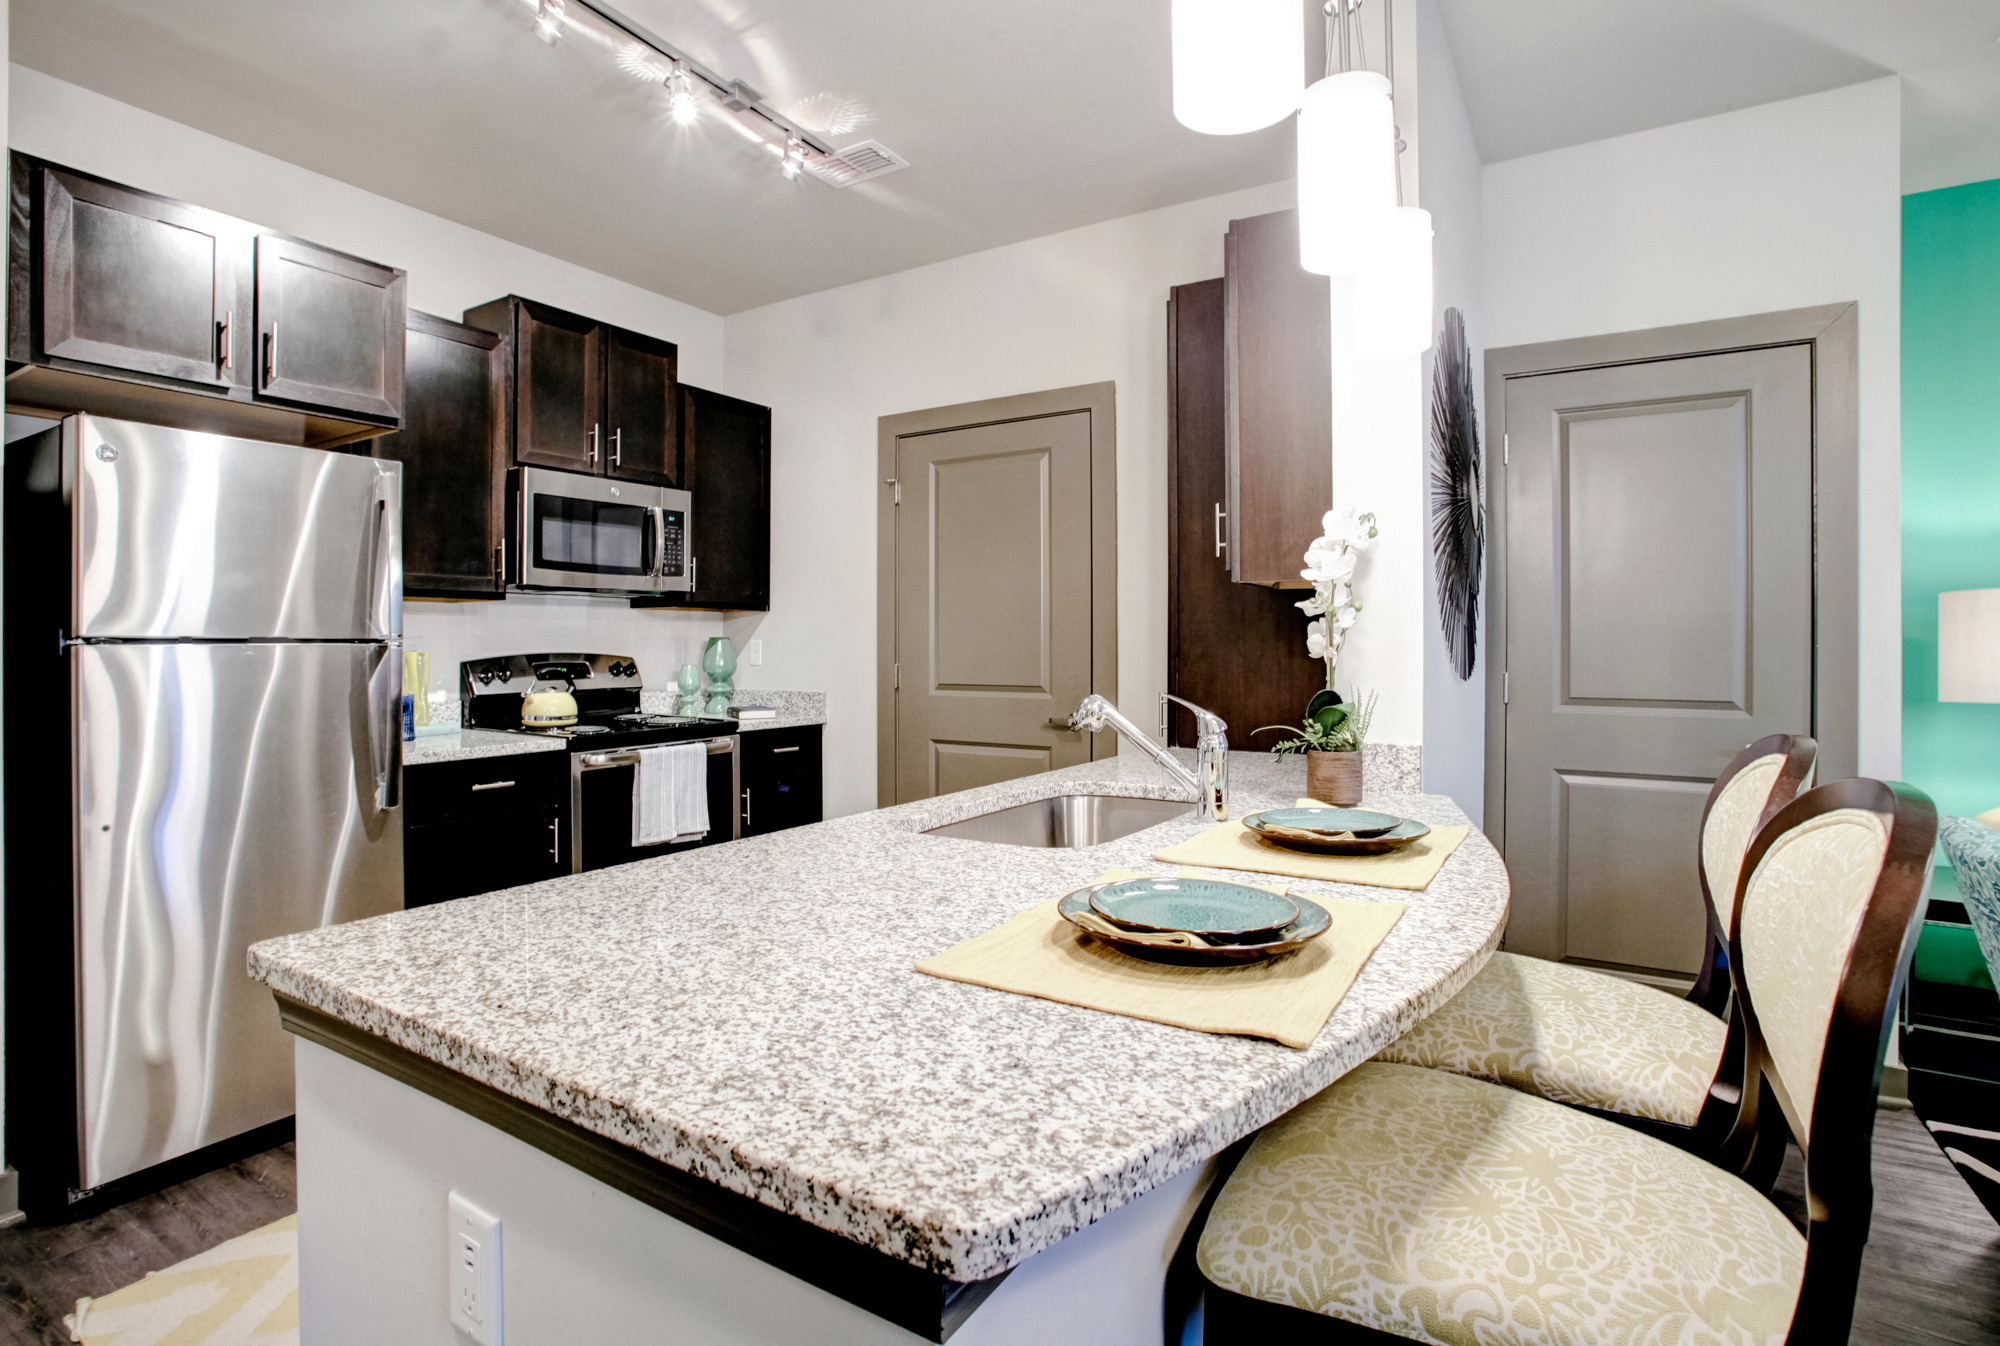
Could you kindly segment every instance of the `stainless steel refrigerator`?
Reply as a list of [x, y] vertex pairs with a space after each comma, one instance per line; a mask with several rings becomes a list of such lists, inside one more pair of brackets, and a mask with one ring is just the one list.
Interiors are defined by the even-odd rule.
[[[293, 1109], [292, 1049], [268, 990], [246, 976], [246, 948], [265, 938], [400, 909], [401, 465], [390, 461], [74, 415], [40, 441], [8, 446], [8, 702], [34, 660], [14, 661], [26, 613], [68, 580], [59, 648], [70, 695], [69, 772], [44, 761], [46, 789], [67, 789], [72, 882], [67, 959], [74, 1018], [69, 1080], [44, 1077], [39, 1095], [74, 1089], [73, 1171], [67, 1199], [289, 1116]], [[9, 1126], [8, 1158], [28, 1182], [33, 1164], [62, 1165], [63, 1137], [46, 1135], [39, 1155]], [[9, 983], [25, 960], [62, 960], [52, 919], [35, 947], [19, 948], [10, 910]], [[14, 883], [22, 840], [14, 818], [16, 763], [9, 744], [9, 909], [28, 898]], [[21, 1113], [21, 1072], [9, 1060], [9, 1122]], [[40, 548], [39, 574], [20, 575], [26, 545]], [[28, 987], [9, 984], [10, 1012]], [[64, 533], [63, 567], [49, 543]]]

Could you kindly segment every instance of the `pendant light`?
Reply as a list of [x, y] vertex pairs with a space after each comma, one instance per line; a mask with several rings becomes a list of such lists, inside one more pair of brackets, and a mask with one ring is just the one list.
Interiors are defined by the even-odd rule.
[[1397, 206], [1396, 140], [1390, 82], [1383, 76], [1364, 69], [1332, 74], [1307, 88], [1298, 126], [1298, 187], [1301, 263], [1305, 270], [1326, 275], [1353, 274], [1360, 261], [1360, 235]]
[[1177, 120], [1194, 131], [1216, 135], [1239, 134], [1270, 126], [1298, 109], [1304, 69], [1304, 40], [1297, 0], [1172, 0], [1173, 108]]

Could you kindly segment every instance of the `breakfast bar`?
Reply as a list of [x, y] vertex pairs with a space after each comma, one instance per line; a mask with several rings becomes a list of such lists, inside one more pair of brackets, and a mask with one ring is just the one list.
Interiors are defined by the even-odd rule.
[[[1170, 874], [1152, 855], [1212, 825], [1191, 812], [1082, 849], [1012, 844], [925, 833], [1024, 803], [1070, 795], [1173, 801], [1184, 793], [1157, 765], [1129, 755], [729, 844], [272, 940], [251, 949], [251, 974], [269, 986], [297, 1040], [302, 1341], [461, 1341], [443, 1315], [448, 1200], [455, 1194], [501, 1221], [493, 1256], [512, 1340], [1159, 1343], [1166, 1270], [1224, 1150], [1365, 1061], [1469, 980], [1497, 945], [1509, 905], [1505, 866], [1476, 828], [1421, 892], [1298, 880], [1294, 895], [1407, 906], [1308, 1048], [1201, 1032], [920, 974], [913, 966], [1115, 869]], [[1292, 804], [1305, 788], [1299, 760], [1230, 753], [1233, 815]], [[1368, 803], [1439, 827], [1468, 821], [1446, 797], [1370, 789]]]

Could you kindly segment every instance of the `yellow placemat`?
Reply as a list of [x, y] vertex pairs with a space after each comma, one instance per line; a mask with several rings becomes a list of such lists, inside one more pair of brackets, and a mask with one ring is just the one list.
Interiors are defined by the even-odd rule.
[[[1178, 865], [1251, 871], [1295, 878], [1421, 891], [1432, 881], [1450, 855], [1469, 836], [1470, 826], [1433, 827], [1427, 836], [1396, 851], [1371, 856], [1339, 856], [1297, 851], [1261, 839], [1241, 822], [1233, 820], [1208, 829], [1187, 841], [1154, 853], [1153, 859]], [[1331, 807], [1303, 797], [1297, 801], [1297, 807]]]
[[[1329, 931], [1296, 952], [1258, 963], [1228, 967], [1187, 967], [1154, 963], [1123, 953], [1084, 934], [1057, 913], [1057, 900], [1046, 901], [988, 932], [915, 964], [916, 971], [943, 978], [1211, 1033], [1262, 1037], [1298, 1049], [1308, 1048], [1370, 957], [1404, 912], [1404, 904], [1315, 899], [1333, 916]], [[1126, 870], [1112, 869], [1091, 883], [1139, 877]]]

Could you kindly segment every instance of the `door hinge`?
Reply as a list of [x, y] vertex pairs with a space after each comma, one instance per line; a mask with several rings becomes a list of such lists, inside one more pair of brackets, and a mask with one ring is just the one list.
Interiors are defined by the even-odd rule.
[[1509, 703], [1510, 681], [1510, 676], [1508, 672], [1503, 671], [1503, 705]]
[[900, 689], [900, 668], [899, 664], [892, 664], [892, 689]]
[[885, 483], [892, 487], [892, 504], [898, 506], [901, 504], [901, 491], [899, 479], [885, 479]]
[[1503, 432], [1503, 465], [1509, 464], [1510, 444], [1510, 437], [1507, 433]]

